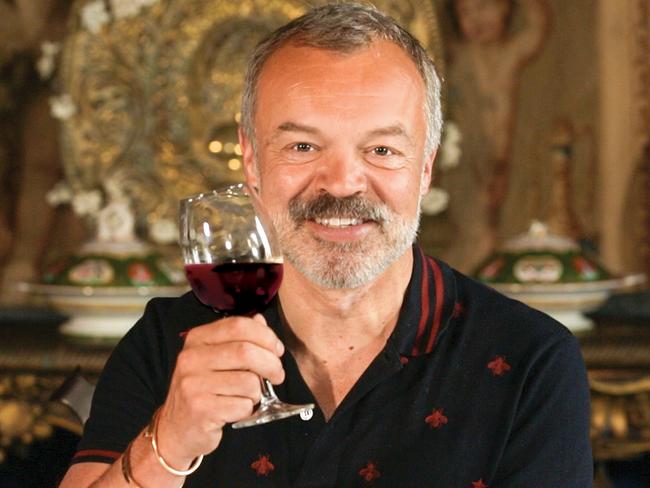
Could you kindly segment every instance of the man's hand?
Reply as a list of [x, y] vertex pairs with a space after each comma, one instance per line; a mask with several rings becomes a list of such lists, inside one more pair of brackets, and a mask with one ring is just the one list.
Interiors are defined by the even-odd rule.
[[184, 347], [178, 356], [167, 398], [160, 412], [158, 423], [158, 439], [159, 451], [167, 462], [178, 469], [186, 469], [197, 456], [211, 452], [220, 444], [223, 426], [249, 416], [260, 399], [261, 392], [260, 377], [266, 378], [276, 385], [284, 381], [284, 371], [280, 360], [285, 348], [260, 314], [250, 317], [229, 317], [192, 329], [186, 336]]

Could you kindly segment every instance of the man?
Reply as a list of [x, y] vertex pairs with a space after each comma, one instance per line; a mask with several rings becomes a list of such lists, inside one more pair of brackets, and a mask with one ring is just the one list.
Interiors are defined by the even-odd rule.
[[[282, 486], [317, 487], [377, 486], [402, 487], [590, 487], [592, 466], [588, 434], [588, 391], [584, 367], [574, 336], [550, 318], [495, 293], [423, 254], [414, 241], [419, 219], [419, 200], [429, 186], [440, 130], [439, 83], [432, 63], [418, 43], [392, 20], [368, 5], [342, 4], [317, 8], [277, 31], [257, 48], [250, 63], [243, 102], [241, 140], [246, 178], [258, 191], [278, 230], [285, 255], [285, 277], [277, 300], [263, 316], [220, 318], [189, 294], [180, 298], [152, 300], [143, 317], [116, 348], [100, 380], [82, 443], [62, 486], [169, 486]], [[292, 418], [235, 431], [228, 425], [249, 415], [260, 396], [259, 375], [270, 379], [285, 402], [318, 404], [312, 415]]]

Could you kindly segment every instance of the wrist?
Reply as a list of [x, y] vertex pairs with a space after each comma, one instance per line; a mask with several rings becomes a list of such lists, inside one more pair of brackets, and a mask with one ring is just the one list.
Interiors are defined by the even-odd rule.
[[166, 456], [162, 454], [159, 442], [159, 430], [160, 408], [154, 414], [150, 423], [144, 431], [144, 436], [150, 443], [156, 457], [161, 467], [169, 473], [178, 476], [186, 476], [191, 474], [197, 470], [203, 460], [203, 454], [190, 459], [184, 458], [180, 456], [174, 456], [170, 457], [168, 452]]
[[[184, 440], [178, 438], [173, 419], [167, 416], [163, 405], [154, 412], [149, 424], [145, 428], [143, 432], [145, 439], [149, 443], [151, 448], [161, 456], [173, 466], [180, 469], [187, 469], [199, 454], [187, 452], [188, 446]], [[156, 449], [153, 449], [152, 440], [155, 432], [155, 437]]]

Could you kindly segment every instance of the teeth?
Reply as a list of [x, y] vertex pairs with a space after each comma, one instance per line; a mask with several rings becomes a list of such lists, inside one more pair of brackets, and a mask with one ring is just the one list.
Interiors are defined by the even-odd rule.
[[319, 224], [324, 226], [333, 227], [343, 227], [357, 225], [361, 223], [360, 220], [352, 218], [343, 218], [333, 217], [324, 219], [320, 218], [316, 218], [315, 221]]

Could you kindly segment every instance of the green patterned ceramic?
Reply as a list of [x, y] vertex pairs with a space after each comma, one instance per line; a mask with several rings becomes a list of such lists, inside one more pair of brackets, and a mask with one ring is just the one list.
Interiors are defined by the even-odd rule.
[[593, 324], [582, 314], [600, 306], [612, 292], [632, 288], [645, 282], [645, 276], [641, 274], [628, 275], [623, 277], [615, 276], [599, 263], [595, 257], [583, 252], [578, 244], [570, 239], [550, 233], [547, 227], [539, 222], [534, 222], [528, 232], [509, 241], [499, 250], [482, 263], [473, 273], [476, 278], [503, 293], [549, 314], [575, 332], [589, 329]]
[[75, 340], [86, 343], [113, 344], [123, 336], [140, 317], [148, 301], [156, 296], [179, 296], [188, 290], [179, 252], [167, 254], [156, 251], [149, 245], [138, 241], [123, 243], [90, 242], [81, 247], [78, 253], [55, 260], [47, 266], [39, 283], [23, 284], [22, 288], [40, 301], [69, 316], [69, 320], [60, 327], [61, 333]]

